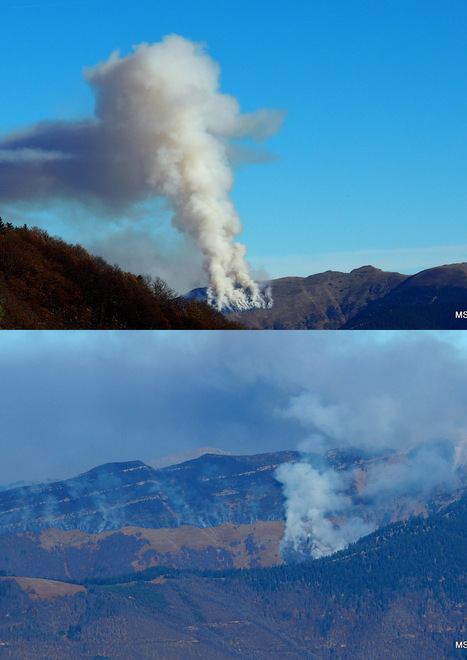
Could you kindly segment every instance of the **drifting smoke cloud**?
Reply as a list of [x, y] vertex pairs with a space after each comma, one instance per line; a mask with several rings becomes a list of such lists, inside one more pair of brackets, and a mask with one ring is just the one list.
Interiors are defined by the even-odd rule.
[[[87, 70], [85, 75], [96, 96], [96, 120], [73, 122], [45, 122], [0, 140], [0, 200], [13, 202], [61, 199], [75, 199], [85, 203], [96, 202], [108, 212], [119, 213], [152, 196], [162, 196], [170, 199], [175, 212], [172, 222], [179, 231], [192, 237], [204, 256], [204, 269], [210, 281], [209, 298], [218, 308], [229, 307], [239, 309], [267, 306], [267, 301], [249, 274], [245, 261], [246, 247], [234, 239], [243, 231], [240, 219], [229, 196], [234, 177], [229, 162], [229, 141], [245, 137], [260, 143], [279, 130], [284, 118], [283, 112], [262, 109], [254, 113], [240, 114], [238, 100], [219, 91], [219, 67], [199, 46], [177, 35], [169, 35], [161, 43], [139, 45], [133, 54], [123, 58], [115, 51], [107, 61]], [[237, 159], [240, 148], [233, 146]]]
[[[311, 387], [291, 398], [288, 407], [280, 411], [281, 416], [298, 422], [308, 431], [308, 436], [298, 447], [305, 454], [300, 462], [280, 466], [276, 471], [276, 478], [282, 485], [286, 501], [286, 528], [281, 550], [285, 557], [299, 558], [308, 557], [318, 558], [340, 550], [381, 525], [423, 511], [436, 491], [452, 491], [465, 485], [467, 454], [467, 433], [462, 422], [463, 414], [456, 400], [459, 396], [453, 391], [451, 400], [440, 402], [450, 387], [434, 380], [431, 387], [424, 386], [418, 392], [410, 389], [420, 378], [423, 369], [416, 367], [417, 372], [406, 376], [408, 382], [404, 384], [379, 377], [378, 391], [372, 391], [375, 384], [348, 377], [333, 390], [321, 395]], [[338, 457], [344, 457], [353, 466], [343, 469]], [[388, 367], [386, 355], [384, 369]]]
[[302, 462], [281, 465], [276, 471], [276, 478], [283, 486], [283, 491], [286, 498], [286, 528], [281, 550], [286, 556], [319, 558], [345, 548], [350, 543], [371, 532], [382, 524], [420, 512], [436, 489], [452, 490], [462, 484], [462, 477], [457, 471], [459, 465], [455, 458], [455, 449], [449, 441], [421, 444], [404, 454], [385, 455], [383, 459], [366, 460], [364, 467], [358, 466], [353, 469], [337, 471], [315, 456], [304, 456]]

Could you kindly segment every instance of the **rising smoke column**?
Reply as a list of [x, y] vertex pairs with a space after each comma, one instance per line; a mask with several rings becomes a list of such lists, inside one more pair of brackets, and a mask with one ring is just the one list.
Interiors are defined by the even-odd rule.
[[218, 92], [219, 68], [197, 45], [173, 34], [160, 44], [139, 47], [133, 56], [120, 59], [115, 53], [109, 60], [88, 72], [87, 79], [96, 90], [97, 102], [96, 114], [105, 124], [117, 127], [132, 127], [131, 140], [139, 145], [146, 180], [151, 187], [171, 199], [176, 211], [173, 223], [179, 230], [190, 234], [205, 256], [204, 264], [211, 286], [211, 295], [219, 308], [231, 305], [240, 309], [266, 306], [257, 284], [250, 278], [245, 261], [246, 247], [233, 241], [242, 230], [241, 223], [229, 195], [233, 182], [232, 172], [227, 159], [226, 146], [222, 138], [237, 137], [264, 129], [271, 115], [240, 116], [238, 104], [234, 98]]
[[[335, 392], [330, 400], [325, 401], [312, 389], [292, 398], [282, 416], [298, 420], [310, 433], [300, 446], [304, 456], [297, 463], [280, 465], [274, 475], [281, 484], [285, 499], [286, 528], [280, 551], [286, 559], [319, 558], [341, 550], [378, 527], [390, 515], [391, 521], [419, 513], [436, 490], [454, 491], [466, 484], [467, 433], [457, 419], [451, 419], [427, 398], [426, 404], [421, 398], [411, 412], [414, 419], [410, 420], [410, 400], [405, 400], [407, 395], [391, 385], [382, 384], [383, 393]], [[338, 454], [349, 456], [349, 466], [353, 457], [357, 457], [355, 466], [336, 470], [329, 459]], [[434, 421], [428, 418], [434, 414]]]
[[[314, 558], [319, 558], [345, 548], [348, 544], [373, 531], [374, 527], [351, 513], [351, 502], [345, 491], [349, 484], [342, 475], [329, 469], [315, 467], [305, 460], [292, 464], [284, 463], [277, 468], [275, 478], [282, 484], [285, 497], [286, 521], [286, 529], [281, 545], [281, 550], [285, 555], [290, 554], [290, 548], [300, 556], [310, 555]], [[337, 523], [331, 519], [337, 515], [344, 518]]]
[[177, 35], [170, 35], [160, 43], [136, 46], [133, 53], [123, 58], [115, 51], [107, 61], [85, 71], [85, 76], [96, 96], [96, 120], [76, 122], [44, 122], [30, 129], [0, 140], [0, 200], [28, 200], [60, 198], [96, 199], [112, 210], [122, 210], [151, 196], [163, 196], [170, 200], [175, 211], [172, 223], [179, 231], [192, 237], [204, 256], [204, 267], [209, 279], [209, 300], [219, 308], [244, 309], [267, 306], [267, 301], [249, 274], [245, 261], [246, 247], [234, 240], [242, 231], [241, 221], [229, 196], [233, 183], [233, 174], [228, 158], [230, 139], [248, 138], [261, 142], [279, 130], [284, 117], [282, 112], [271, 110], [242, 114], [235, 98], [219, 92], [219, 67], [204, 51], [202, 46]]

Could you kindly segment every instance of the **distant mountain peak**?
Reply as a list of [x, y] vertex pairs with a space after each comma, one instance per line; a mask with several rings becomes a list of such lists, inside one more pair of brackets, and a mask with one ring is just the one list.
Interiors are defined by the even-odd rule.
[[366, 273], [383, 272], [382, 270], [371, 265], [365, 265], [354, 269], [349, 272], [351, 273]]
[[207, 446], [205, 447], [198, 448], [167, 456], [162, 457], [152, 460], [149, 464], [154, 468], [158, 469], [178, 464], [198, 458], [206, 454], [223, 455], [235, 455], [235, 452], [231, 452], [212, 447]]

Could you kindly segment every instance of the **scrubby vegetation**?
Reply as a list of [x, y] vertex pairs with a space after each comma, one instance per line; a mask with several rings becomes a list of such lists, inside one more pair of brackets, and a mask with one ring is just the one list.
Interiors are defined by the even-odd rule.
[[175, 294], [162, 279], [124, 272], [116, 265], [112, 266], [100, 257], [91, 255], [81, 245], [71, 245], [39, 228], [15, 227], [10, 223], [5, 223], [0, 219], [0, 328], [8, 329], [233, 329], [242, 327], [229, 321], [220, 313], [204, 302], [188, 300]]

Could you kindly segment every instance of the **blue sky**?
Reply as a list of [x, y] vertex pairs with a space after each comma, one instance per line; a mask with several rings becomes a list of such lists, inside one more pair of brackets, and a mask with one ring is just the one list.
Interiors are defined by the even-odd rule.
[[37, 481], [70, 477], [107, 462], [137, 460], [150, 463], [157, 458], [207, 446], [238, 453], [257, 453], [288, 449], [316, 451], [326, 436], [329, 447], [352, 445], [367, 448], [390, 447], [400, 452], [418, 442], [446, 440], [455, 445], [459, 462], [467, 458], [466, 410], [465, 393], [467, 386], [467, 342], [465, 332], [404, 332], [318, 333], [300, 332], [123, 332], [44, 332], [2, 332], [0, 347], [0, 410], [2, 449], [0, 486], [23, 480]]
[[[158, 42], [170, 32], [207, 45], [209, 54], [221, 67], [221, 90], [236, 97], [245, 112], [274, 107], [288, 112], [282, 130], [267, 141], [266, 148], [278, 156], [276, 160], [237, 169], [233, 198], [245, 228], [240, 240], [248, 246], [248, 259], [256, 276], [306, 275], [328, 269], [347, 270], [369, 263], [380, 268], [410, 273], [424, 268], [467, 260], [465, 155], [467, 151], [467, 50], [465, 43], [467, 8], [464, 1], [345, 1], [235, 2], [142, 0], [86, 1], [6, 0], [0, 10], [2, 37], [0, 44], [1, 69], [0, 139], [42, 120], [72, 120], [92, 117], [94, 99], [81, 70], [107, 59], [115, 48], [128, 55], [133, 44]], [[170, 212], [162, 205], [152, 205], [150, 216], [137, 222], [118, 218], [104, 226], [95, 220], [90, 210], [77, 207], [27, 207], [20, 203], [5, 204], [0, 201], [0, 215], [17, 223], [37, 224], [67, 240], [80, 243], [125, 268], [162, 274], [176, 290], [199, 283], [199, 263], [170, 224]]]

